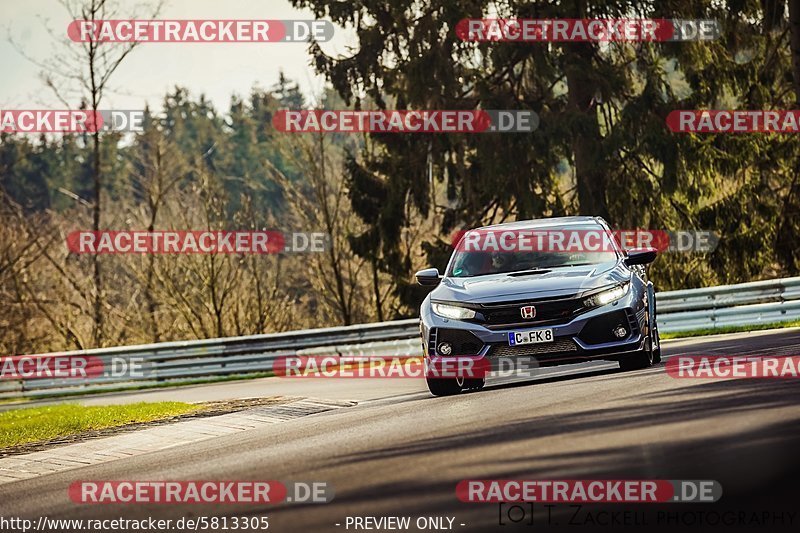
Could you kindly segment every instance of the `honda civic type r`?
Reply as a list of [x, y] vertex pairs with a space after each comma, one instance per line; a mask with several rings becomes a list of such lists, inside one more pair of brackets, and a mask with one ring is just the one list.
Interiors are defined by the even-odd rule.
[[[514, 222], [470, 230], [462, 236], [442, 276], [435, 267], [416, 272], [418, 284], [435, 287], [420, 306], [420, 327], [426, 362], [434, 366], [459, 357], [468, 356], [496, 368], [498, 359], [528, 358], [538, 366], [570, 364], [595, 360], [618, 361], [623, 370], [642, 369], [660, 361], [660, 345], [656, 320], [655, 293], [644, 267], [657, 257], [653, 248], [623, 250], [611, 236], [600, 249], [526, 248], [520, 246], [508, 248], [477, 246], [472, 249], [462, 243], [479, 241], [480, 234], [595, 235], [612, 236], [609, 225], [600, 217], [564, 217]], [[432, 394], [441, 396], [484, 387], [485, 377], [467, 376], [446, 377], [428, 375], [428, 387]]]

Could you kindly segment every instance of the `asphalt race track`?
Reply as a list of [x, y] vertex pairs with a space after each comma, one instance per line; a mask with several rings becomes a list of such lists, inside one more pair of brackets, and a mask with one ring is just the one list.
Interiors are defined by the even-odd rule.
[[[269, 515], [270, 531], [346, 531], [347, 516], [423, 516], [454, 516], [453, 529], [465, 531], [562, 529], [572, 531], [604, 529], [684, 531], [699, 528], [712, 531], [798, 530], [800, 491], [800, 382], [796, 379], [677, 379], [667, 376], [663, 364], [646, 370], [622, 373], [612, 364], [560, 368], [539, 380], [505, 380], [491, 384], [482, 392], [444, 398], [432, 398], [417, 380], [392, 380], [391, 386], [371, 380], [337, 380], [336, 396], [351, 395], [358, 405], [199, 443], [0, 486], [1, 516], [84, 518], [212, 516], [217, 515]], [[712, 479], [721, 482], [724, 497], [717, 503], [583, 505], [580, 509], [564, 504], [547, 509], [538, 504], [518, 524], [511, 523], [498, 504], [474, 504], [458, 502], [454, 488], [461, 479]], [[199, 505], [76, 505], [69, 500], [66, 487], [75, 480], [106, 480], [271, 479], [332, 482], [336, 495], [333, 503], [313, 505], [283, 504], [275, 506], [231, 505], [211, 508]], [[800, 329], [783, 330], [682, 340], [663, 345], [665, 358], [680, 354], [727, 354], [796, 355], [800, 353]], [[303, 393], [324, 398], [328, 385], [313, 379], [282, 386], [303, 388]], [[611, 524], [612, 511], [627, 512], [628, 525]], [[161, 399], [168, 391], [134, 393], [131, 398]], [[225, 383], [225, 388], [253, 387], [253, 382]], [[202, 394], [204, 387], [194, 387], [189, 395]]]

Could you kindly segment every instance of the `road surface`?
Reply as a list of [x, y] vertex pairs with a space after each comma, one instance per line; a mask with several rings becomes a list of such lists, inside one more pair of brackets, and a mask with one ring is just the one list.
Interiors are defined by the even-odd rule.
[[[278, 393], [265, 387], [276, 379], [114, 395], [120, 401], [177, 397], [186, 400], [215, 390], [214, 395], [292, 394], [357, 400], [359, 405], [184, 446], [0, 486], [0, 517], [127, 518], [228, 515], [269, 516], [269, 531], [347, 531], [347, 516], [408, 516], [453, 518], [452, 530], [471, 531], [552, 529], [574, 531], [606, 529], [613, 517], [628, 522], [613, 529], [687, 531], [701, 525], [703, 530], [724, 531], [798, 530], [800, 455], [800, 379], [689, 380], [669, 377], [662, 366], [622, 374], [614, 364], [575, 367], [540, 380], [492, 383], [482, 392], [434, 399], [415, 380], [281, 380]], [[563, 504], [547, 509], [537, 503], [521, 523], [512, 524], [498, 504], [464, 504], [455, 497], [455, 486], [462, 479], [499, 479], [630, 478], [718, 480], [724, 493], [719, 503], [585, 505], [579, 509]], [[131, 480], [259, 479], [325, 481], [333, 485], [336, 496], [329, 504], [229, 505], [77, 505], [68, 500], [67, 487], [75, 480]], [[679, 354], [726, 354], [799, 355], [800, 330], [790, 329], [682, 340], [663, 345], [665, 358]]]

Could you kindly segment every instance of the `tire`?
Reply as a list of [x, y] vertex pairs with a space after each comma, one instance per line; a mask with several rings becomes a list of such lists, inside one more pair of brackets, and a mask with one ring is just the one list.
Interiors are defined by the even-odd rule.
[[661, 346], [660, 339], [657, 328], [655, 330], [655, 337], [656, 341], [655, 345], [656, 347], [653, 351], [653, 364], [657, 364], [661, 363], [662, 359], [661, 354]]
[[447, 396], [459, 394], [464, 387], [466, 381], [462, 378], [426, 378], [427, 384], [430, 392], [435, 396]]
[[647, 351], [642, 351], [620, 360], [619, 364], [622, 371], [630, 371], [643, 369], [653, 365], [650, 356], [651, 354]]
[[650, 367], [654, 364], [655, 356], [655, 352], [653, 349], [652, 339], [648, 339], [647, 344], [647, 348], [641, 351], [626, 357], [620, 359], [619, 364], [622, 371], [629, 371], [638, 370]]
[[652, 364], [657, 364], [661, 363], [661, 345], [660, 338], [657, 326], [657, 312], [656, 308], [657, 302], [653, 297], [653, 308], [650, 317], [652, 320], [652, 327], [651, 331], [655, 334], [650, 337], [652, 352], [653, 350]]
[[485, 378], [476, 378], [472, 379], [465, 379], [463, 387], [463, 391], [479, 391], [483, 389], [486, 382]]

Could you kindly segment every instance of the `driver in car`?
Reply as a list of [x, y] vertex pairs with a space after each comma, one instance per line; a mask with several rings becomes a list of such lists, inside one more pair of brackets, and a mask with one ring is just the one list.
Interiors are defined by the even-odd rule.
[[491, 261], [492, 267], [495, 273], [510, 272], [514, 270], [516, 261], [515, 255], [511, 253], [494, 251], [491, 256]]
[[462, 277], [467, 277], [480, 275], [485, 273], [485, 266], [487, 262], [487, 258], [485, 253], [478, 252], [474, 252], [463, 255], [463, 259], [460, 264], [455, 267], [453, 271], [454, 275]]

